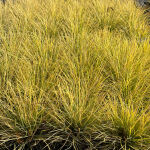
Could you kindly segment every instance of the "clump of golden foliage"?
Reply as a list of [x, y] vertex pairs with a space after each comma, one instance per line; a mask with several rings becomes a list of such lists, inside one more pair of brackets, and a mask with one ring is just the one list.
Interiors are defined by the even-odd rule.
[[150, 40], [149, 33], [150, 33], [147, 16], [143, 15], [143, 11], [135, 6], [133, 0], [30, 0], [16, 0], [13, 4], [10, 0], [4, 5], [0, 3], [0, 105], [0, 149], [27, 150], [73, 150], [113, 150], [146, 150], [150, 148]]

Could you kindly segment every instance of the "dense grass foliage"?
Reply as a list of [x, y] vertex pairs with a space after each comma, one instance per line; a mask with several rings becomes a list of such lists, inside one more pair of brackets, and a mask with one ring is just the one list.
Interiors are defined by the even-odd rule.
[[136, 8], [132, 0], [32, 0], [18, 0], [13, 3], [7, 2], [5, 6], [1, 4], [0, 7], [0, 101], [1, 105], [0, 110], [0, 149], [19, 150], [86, 150], [146, 150], [150, 149], [150, 41], [149, 34], [150, 32], [146, 17], [143, 14], [143, 10]]

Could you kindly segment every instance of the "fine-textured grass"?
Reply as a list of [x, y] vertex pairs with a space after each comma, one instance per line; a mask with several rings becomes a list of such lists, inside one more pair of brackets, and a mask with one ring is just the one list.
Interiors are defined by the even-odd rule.
[[150, 40], [149, 35], [148, 14], [143, 14], [144, 10], [136, 7], [133, 0], [30, 0], [16, 0], [13, 4], [10, 0], [4, 5], [0, 3], [0, 105], [0, 149], [5, 150], [72, 150], [150, 150]]

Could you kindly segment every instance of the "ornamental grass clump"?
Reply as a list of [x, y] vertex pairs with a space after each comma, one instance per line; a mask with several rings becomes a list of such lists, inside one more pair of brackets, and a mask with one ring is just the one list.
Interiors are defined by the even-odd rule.
[[149, 137], [150, 125], [149, 108], [145, 108], [145, 109], [136, 107], [132, 104], [132, 100], [127, 104], [126, 104], [121, 100], [123, 99], [119, 99], [119, 100], [117, 103], [116, 101], [111, 103], [110, 106], [110, 114], [112, 121], [112, 126], [111, 133], [113, 132], [115, 136], [116, 147], [116, 149], [118, 145], [120, 149], [147, 149], [149, 148], [150, 136]]
[[0, 110], [0, 149], [25, 150], [50, 150], [48, 149], [57, 150], [107, 150], [146, 150], [150, 148], [150, 62], [150, 50], [149, 27], [147, 19], [140, 8], [137, 8], [132, 0], [113, 0], [54, 0], [17, 0], [13, 3], [8, 0], [5, 5], [0, 4], [0, 101], [1, 105]]

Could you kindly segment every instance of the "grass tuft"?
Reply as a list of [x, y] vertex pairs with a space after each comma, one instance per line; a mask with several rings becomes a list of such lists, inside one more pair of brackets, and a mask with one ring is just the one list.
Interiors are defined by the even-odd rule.
[[0, 101], [1, 105], [0, 110], [0, 149], [5, 150], [9, 149], [16, 150], [103, 150], [146, 150], [150, 149], [150, 65], [150, 42], [149, 33], [150, 29], [148, 23], [149, 22], [148, 13], [145, 15], [143, 10], [136, 7], [133, 0], [112, 0], [50, 0], [17, 0], [13, 3], [8, 0], [5, 5], [0, 2]]

